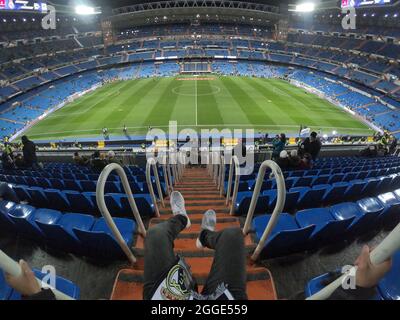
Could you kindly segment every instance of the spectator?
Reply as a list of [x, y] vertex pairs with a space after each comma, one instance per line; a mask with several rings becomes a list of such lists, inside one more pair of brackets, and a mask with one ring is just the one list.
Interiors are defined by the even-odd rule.
[[305, 170], [312, 169], [313, 165], [313, 163], [312, 156], [310, 154], [306, 153], [302, 159], [299, 166], [299, 169]]
[[37, 169], [38, 167], [36, 152], [36, 145], [30, 140], [29, 140], [27, 136], [23, 136], [21, 139], [23, 146], [23, 157], [25, 164], [26, 167], [32, 167], [33, 169]]
[[286, 143], [286, 136], [284, 133], [280, 133], [282, 134], [276, 136], [272, 143], [273, 148], [272, 159], [278, 159], [281, 152], [282, 151], [284, 150]]
[[114, 151], [110, 150], [107, 155], [107, 162], [110, 163], [114, 163], [122, 165], [120, 161], [117, 159]]
[[9, 144], [7, 143], [5, 143], [4, 148], [2, 154], [2, 163], [3, 169], [7, 170], [11, 170], [15, 168], [14, 157], [12, 150]]
[[303, 154], [310, 154], [314, 162], [317, 158], [320, 152], [322, 144], [321, 143], [318, 137], [316, 132], [312, 132], [309, 138], [306, 138], [300, 147]]
[[292, 150], [289, 157], [289, 167], [293, 169], [298, 169], [300, 165], [301, 161], [301, 159], [298, 155], [298, 151], [296, 150]]
[[80, 156], [78, 152], [75, 152], [73, 158], [74, 163], [80, 166], [84, 166], [88, 164], [89, 160], [85, 157], [84, 156]]
[[101, 155], [99, 151], [95, 151], [92, 156], [91, 161], [90, 159], [90, 164], [93, 170], [98, 171], [102, 171], [107, 164], [107, 163], [104, 158], [105, 157]]
[[26, 164], [25, 163], [22, 155], [21, 154], [17, 154], [14, 161], [16, 168], [20, 169], [25, 168], [26, 168]]
[[289, 166], [289, 160], [287, 151], [283, 150], [283, 152], [282, 150], [279, 157], [276, 161], [278, 165], [279, 165], [282, 170], [286, 170]]
[[398, 141], [396, 137], [392, 135], [391, 138], [391, 142], [389, 150], [389, 151], [392, 155], [395, 151], [397, 147], [398, 143]]

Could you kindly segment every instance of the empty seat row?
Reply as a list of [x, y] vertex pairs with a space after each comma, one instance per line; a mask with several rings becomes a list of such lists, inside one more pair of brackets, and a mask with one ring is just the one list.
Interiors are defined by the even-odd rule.
[[[400, 222], [400, 190], [396, 190], [395, 192], [382, 194], [377, 197], [365, 198], [356, 202], [348, 202], [342, 203], [325, 208], [310, 209], [299, 211], [294, 215], [283, 213], [279, 216], [278, 222], [267, 241], [263, 251], [264, 257], [269, 258], [281, 256], [322, 246], [328, 244], [333, 244], [337, 240], [358, 235], [369, 232], [377, 227], [384, 226], [392, 228]], [[263, 215], [253, 219], [253, 228], [257, 242], [259, 241], [272, 215]]]
[[[396, 167], [396, 168], [382, 170], [368, 171], [363, 171], [355, 173], [340, 174], [326, 175], [312, 176], [296, 177], [290, 177], [285, 179], [285, 184], [288, 191], [291, 188], [302, 187], [306, 187], [324, 184], [331, 184], [339, 182], [349, 182], [353, 180], [360, 180], [370, 178], [375, 178], [385, 176], [389, 176], [400, 172], [400, 168]], [[250, 191], [254, 190], [256, 183], [255, 179], [244, 181], [245, 177], [241, 176], [239, 184], [239, 191]], [[272, 180], [267, 176], [266, 176], [261, 187], [261, 190], [268, 190], [277, 188], [276, 180]], [[225, 181], [225, 193], [228, 186], [228, 181]], [[232, 186], [231, 190], [233, 190], [233, 181]]]
[[[56, 247], [66, 252], [71, 252], [104, 259], [120, 258], [125, 256], [120, 248], [111, 231], [103, 218], [95, 218], [94, 216], [77, 213], [63, 213], [56, 210], [36, 208], [28, 205], [14, 203], [9, 201], [4, 200], [0, 202], [0, 228], [10, 231], [18, 233], [27, 238]], [[132, 245], [136, 228], [135, 220], [123, 218], [114, 218], [114, 222], [128, 245]]]
[[[62, 211], [69, 211], [93, 214], [98, 214], [99, 212], [97, 205], [95, 192], [80, 192], [68, 190], [46, 189], [38, 187], [29, 187], [18, 185], [11, 185], [20, 200], [21, 201], [25, 201], [34, 206], [44, 208], [54, 209]], [[124, 217], [132, 217], [132, 211], [129, 205], [127, 195], [110, 193], [105, 195], [105, 202], [110, 212], [113, 216]], [[139, 211], [142, 216], [153, 217], [155, 209], [149, 194], [133, 195]]]
[[[97, 181], [87, 180], [64, 180], [56, 178], [41, 178], [25, 176], [18, 176], [0, 175], [0, 181], [22, 185], [25, 185], [33, 187], [37, 187], [57, 189], [64, 190], [72, 190], [82, 192], [84, 191], [91, 192], [97, 191], [96, 190]], [[148, 184], [144, 182], [129, 181], [129, 184], [133, 193], [149, 193]], [[107, 181], [105, 184], [105, 192], [112, 193], [120, 193], [124, 191], [123, 186], [121, 182]], [[164, 184], [165, 183], [161, 182], [162, 191], [165, 192], [164, 188]], [[154, 179], [153, 181], [153, 187], [156, 187]]]
[[[332, 184], [321, 184], [310, 187], [298, 187], [290, 188], [286, 194], [286, 200], [284, 208], [285, 211], [293, 211], [295, 210], [314, 207], [318, 204], [331, 204], [340, 201], [368, 196], [375, 195], [400, 188], [400, 174], [385, 177], [375, 178], [369, 178], [362, 180], [355, 180], [348, 182], [336, 182]], [[261, 191], [259, 199], [258, 197], [255, 214], [261, 214], [272, 211], [276, 205], [277, 197], [277, 189]], [[237, 197], [235, 205], [235, 214], [239, 215], [243, 215], [247, 214], [253, 193], [252, 191], [239, 191]]]

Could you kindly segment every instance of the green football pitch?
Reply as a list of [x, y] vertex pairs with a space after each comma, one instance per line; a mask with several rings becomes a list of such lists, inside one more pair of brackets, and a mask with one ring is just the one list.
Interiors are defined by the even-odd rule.
[[208, 76], [204, 78], [180, 77], [139, 79], [110, 83], [74, 101], [43, 119], [25, 133], [35, 140], [46, 140], [88, 137], [102, 137], [102, 127], [108, 127], [110, 136], [124, 136], [123, 125], [128, 126], [128, 135], [145, 135], [149, 127], [167, 130], [170, 121], [177, 121], [178, 129], [191, 128], [198, 131], [202, 129], [242, 129], [253, 128], [255, 132], [272, 133], [298, 133], [300, 125], [307, 126], [314, 130], [329, 134], [336, 130], [339, 134], [367, 135], [372, 133], [371, 129], [345, 111], [318, 97], [279, 79], [266, 79], [242, 77], [226, 77]]

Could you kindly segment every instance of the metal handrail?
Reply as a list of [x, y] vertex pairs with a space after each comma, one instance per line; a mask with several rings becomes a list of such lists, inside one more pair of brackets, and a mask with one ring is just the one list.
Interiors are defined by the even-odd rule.
[[[226, 200], [226, 205], [228, 205], [231, 198], [231, 205], [230, 214], [233, 215], [234, 213], [234, 208], [237, 196], [239, 186], [240, 172], [240, 164], [237, 156], [232, 156], [230, 161], [230, 165], [228, 182], [228, 186]], [[235, 168], [235, 180], [232, 198], [230, 197], [232, 185], [233, 168], [233, 164]]]
[[247, 235], [250, 229], [250, 225], [253, 217], [256, 206], [261, 189], [263, 183], [267, 168], [271, 168], [273, 174], [276, 180], [278, 189], [277, 200], [276, 205], [269, 222], [251, 258], [253, 261], [257, 260], [261, 252], [264, 247], [266, 241], [274, 228], [283, 209], [285, 204], [286, 198], [286, 191], [285, 180], [281, 169], [277, 163], [271, 160], [265, 160], [261, 165], [258, 174], [257, 179], [252, 198], [249, 208], [245, 224], [243, 230], [243, 234]]
[[219, 174], [220, 170], [219, 157], [219, 153], [217, 152], [213, 152], [212, 155], [212, 159], [213, 175], [212, 175], [214, 183], [217, 185], [218, 183]]
[[173, 187], [169, 171], [169, 166], [170, 166], [167, 155], [166, 154], [163, 158], [163, 166], [162, 164], [164, 179], [165, 183], [167, 192], [169, 196], [173, 191]]
[[125, 172], [120, 165], [115, 163], [111, 163], [104, 168], [100, 175], [97, 183], [96, 192], [96, 199], [98, 207], [107, 224], [120, 246], [123, 251], [127, 256], [130, 262], [133, 264], [136, 262], [136, 259], [123, 238], [114, 221], [107, 207], [105, 202], [104, 195], [105, 186], [107, 179], [111, 172], [115, 170], [121, 179], [124, 190], [128, 197], [129, 203], [136, 221], [138, 225], [139, 232], [144, 238], [146, 235], [146, 230], [141, 217], [138, 210]]
[[163, 195], [159, 178], [157, 167], [157, 163], [154, 158], [150, 158], [147, 160], [146, 169], [146, 180], [150, 193], [156, 212], [156, 217], [160, 217], [160, 216], [157, 199], [155, 195], [153, 186], [151, 178], [151, 168], [153, 168], [156, 184], [159, 198], [163, 207], [165, 207], [164, 198], [163, 200]]
[[[9, 274], [14, 277], [19, 277], [22, 273], [22, 271], [20, 265], [1, 250], [0, 251], [0, 270], [2, 270], [6, 273]], [[46, 287], [50, 289], [51, 289], [57, 300], [76, 300], [71, 297], [50, 286], [46, 283]], [[42, 281], [39, 279], [35, 277], [36, 280], [42, 288]]]
[[[398, 224], [396, 228], [370, 253], [370, 258], [373, 265], [377, 265], [382, 263], [387, 260], [395, 254], [400, 248], [400, 224]], [[313, 295], [307, 298], [307, 300], [323, 300], [328, 299], [332, 295], [334, 291], [340, 287], [349, 274], [356, 274], [357, 267], [353, 267], [346, 273]]]
[[226, 168], [225, 165], [225, 160], [224, 155], [221, 154], [220, 159], [221, 157], [220, 164], [220, 173], [218, 186], [218, 190], [220, 190], [220, 196], [223, 196], [223, 194], [225, 186], [224, 187], [225, 175]]

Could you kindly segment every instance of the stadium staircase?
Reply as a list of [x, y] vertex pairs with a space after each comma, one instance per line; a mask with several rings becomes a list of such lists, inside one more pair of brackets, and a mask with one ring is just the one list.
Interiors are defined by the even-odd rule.
[[[239, 218], [230, 215], [228, 207], [225, 203], [225, 199], [220, 194], [217, 187], [205, 168], [194, 167], [185, 169], [182, 179], [174, 186], [174, 190], [181, 192], [185, 199], [186, 208], [192, 223], [191, 228], [183, 231], [175, 242], [175, 252], [184, 257], [186, 262], [190, 265], [193, 274], [199, 286], [200, 293], [211, 268], [214, 252], [208, 249], [197, 249], [196, 240], [199, 235], [203, 213], [209, 209], [214, 209], [217, 214], [217, 230], [233, 227], [240, 227]], [[131, 268], [119, 270], [111, 296], [112, 300], [142, 300], [144, 262], [143, 264], [144, 242], [143, 237], [138, 236], [134, 250], [138, 259], [136, 264]], [[266, 300], [275, 300], [277, 297], [272, 277], [268, 269], [255, 265], [248, 257], [247, 270], [247, 292], [249, 299]], [[173, 215], [167, 199], [165, 208], [160, 208], [160, 217], [151, 219], [149, 227], [167, 220]], [[256, 247], [250, 234], [245, 239], [246, 248], [250, 253]]]

